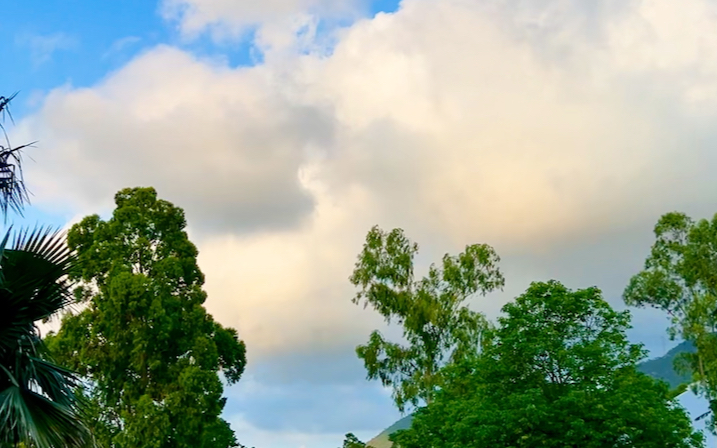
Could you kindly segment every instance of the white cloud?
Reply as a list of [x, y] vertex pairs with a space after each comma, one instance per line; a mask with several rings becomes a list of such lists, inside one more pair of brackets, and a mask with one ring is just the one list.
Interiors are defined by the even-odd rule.
[[201, 241], [199, 263], [207, 274], [208, 310], [225, 321], [237, 326], [254, 356], [259, 357], [292, 351], [299, 347], [311, 347], [330, 350], [336, 347], [352, 347], [363, 341], [358, 335], [368, 334], [373, 326], [381, 323], [376, 319], [362, 319], [366, 314], [349, 302], [353, 292], [348, 281], [355, 260], [356, 252], [361, 248], [363, 232], [371, 225], [372, 214], [365, 205], [359, 194], [346, 194], [340, 199], [351, 208], [347, 208], [315, 187], [316, 205], [311, 219], [303, 228], [279, 232], [266, 232], [241, 236], [228, 235], [209, 237]]
[[[346, 126], [339, 142], [343, 153], [324, 164], [325, 176], [335, 190], [357, 182], [370, 190], [387, 212], [400, 209], [404, 218], [427, 232], [450, 235], [455, 243], [476, 239], [520, 247], [549, 238], [564, 238], [567, 233], [608, 225], [616, 213], [631, 210], [643, 195], [663, 184], [657, 174], [666, 169], [680, 171], [667, 160], [683, 152], [677, 141], [692, 132], [684, 121], [675, 129], [675, 113], [685, 106], [672, 100], [676, 92], [653, 91], [651, 99], [635, 98], [619, 70], [576, 73], [571, 63], [544, 58], [553, 48], [538, 49], [501, 28], [499, 15], [467, 2], [406, 2], [399, 13], [359, 23], [346, 32], [331, 58], [318, 62], [323, 95], [332, 99], [337, 118]], [[572, 52], [584, 60], [578, 40]], [[708, 147], [693, 149], [708, 154]]]
[[40, 113], [19, 126], [19, 132], [26, 132], [41, 142], [32, 154], [43, 163], [28, 165], [28, 176], [38, 180], [32, 188], [39, 204], [69, 205], [78, 208], [109, 208], [115, 191], [128, 186], [154, 185], [166, 199], [193, 197], [187, 211], [205, 217], [202, 221], [205, 227], [226, 231], [265, 226], [279, 228], [292, 225], [302, 219], [311, 208], [312, 200], [300, 184], [297, 171], [302, 161], [304, 148], [329, 142], [332, 137], [332, 119], [314, 108], [286, 102], [276, 87], [272, 74], [263, 69], [231, 71], [168, 47], [158, 47], [140, 57], [96, 87], [88, 89], [61, 88], [49, 95]]
[[16, 38], [16, 43], [26, 47], [30, 50], [30, 57], [33, 64], [37, 67], [51, 60], [54, 54], [58, 51], [74, 49], [78, 45], [78, 41], [75, 37], [62, 33], [55, 33], [46, 35], [28, 34], [21, 35]]
[[289, 18], [307, 13], [328, 18], [333, 17], [351, 17], [359, 13], [365, 4], [365, 0], [264, 0], [260, 2], [245, 0], [163, 0], [161, 10], [165, 19], [178, 22], [180, 31], [187, 37], [194, 37], [209, 29], [217, 39], [235, 38], [241, 36], [252, 27], [267, 23], [280, 22]]
[[714, 29], [717, 19], [717, 3], [709, 0], [693, 0], [679, 5], [672, 2], [656, 0], [647, 0], [639, 3], [634, 13], [610, 24], [610, 49], [616, 66], [627, 73], [640, 74], [649, 74], [656, 77], [656, 81], [668, 86], [674, 83], [688, 103], [698, 103], [707, 102], [706, 106], [712, 108], [717, 97], [717, 34]]
[[142, 41], [141, 37], [135, 36], [127, 36], [116, 40], [111, 44], [109, 48], [102, 56], [103, 59], [113, 56], [120, 53]]
[[[43, 142], [26, 174], [39, 204], [63, 204], [79, 211], [107, 208], [114, 191], [126, 186], [154, 185], [162, 196], [185, 208], [200, 249], [200, 263], [207, 276], [208, 308], [224, 323], [238, 326], [253, 357], [272, 356], [302, 347], [349, 348], [363, 340], [379, 320], [349, 302], [353, 292], [347, 280], [366, 231], [376, 222], [385, 228], [401, 226], [426, 249], [422, 260], [438, 260], [441, 254], [479, 241], [494, 245], [504, 257], [510, 292], [477, 305], [493, 312], [513, 293], [520, 293], [536, 277], [551, 275], [577, 288], [603, 282], [613, 298], [648, 250], [651, 226], [660, 214], [676, 208], [704, 215], [717, 209], [713, 196], [716, 134], [712, 129], [717, 103], [707, 94], [695, 108], [693, 88], [708, 84], [712, 62], [694, 55], [717, 52], [717, 23], [713, 17], [695, 22], [704, 38], [669, 39], [673, 29], [661, 22], [671, 15], [668, 1], [609, 3], [602, 9], [580, 8], [573, 2], [474, 2], [458, 0], [406, 0], [398, 12], [361, 20], [336, 34], [332, 54], [299, 52], [313, 45], [311, 13], [283, 28], [264, 28], [265, 64], [237, 70], [166, 47], [154, 48], [91, 89], [62, 88], [51, 93], [40, 111], [20, 124], [23, 133]], [[293, 18], [315, 4], [246, 4], [196, 1], [181, 17], [188, 32], [222, 21], [256, 21], [275, 10]], [[680, 7], [702, 11], [707, 3], [691, 0]], [[655, 39], [647, 38], [644, 29], [668, 30]], [[688, 23], [699, 14], [671, 17]], [[303, 27], [309, 31], [300, 39], [295, 31]]]

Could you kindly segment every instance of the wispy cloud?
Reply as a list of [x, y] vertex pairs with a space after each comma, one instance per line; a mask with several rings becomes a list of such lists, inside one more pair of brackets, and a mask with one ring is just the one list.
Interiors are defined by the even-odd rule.
[[106, 52], [102, 56], [103, 59], [119, 53], [136, 44], [140, 42], [141, 38], [137, 36], [128, 36], [115, 40]]
[[16, 44], [29, 49], [30, 53], [30, 58], [34, 66], [37, 67], [46, 63], [51, 60], [54, 54], [59, 51], [72, 50], [78, 46], [78, 39], [65, 33], [59, 32], [47, 35], [29, 34], [25, 34], [21, 35], [16, 38]]
[[208, 30], [216, 40], [241, 37], [250, 28], [267, 24], [285, 23], [309, 14], [319, 16], [323, 19], [357, 17], [366, 2], [362, 0], [266, 0], [261, 2], [241, 0], [162, 0], [160, 10], [165, 19], [176, 23], [184, 36], [190, 38], [195, 37]]

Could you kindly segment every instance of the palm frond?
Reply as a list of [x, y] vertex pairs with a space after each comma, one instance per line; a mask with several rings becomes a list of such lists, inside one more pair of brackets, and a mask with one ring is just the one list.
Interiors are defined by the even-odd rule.
[[7, 210], [12, 210], [23, 216], [23, 206], [30, 203], [29, 194], [30, 194], [25, 185], [22, 172], [22, 167], [21, 150], [32, 146], [33, 143], [15, 147], [0, 145], [0, 210], [7, 221]]
[[91, 439], [86, 426], [82, 422], [83, 401], [77, 390], [80, 381], [73, 373], [52, 363], [34, 322], [52, 315], [72, 302], [71, 285], [66, 276], [76, 266], [77, 256], [67, 246], [64, 233], [48, 228], [38, 227], [18, 232], [9, 244], [10, 232], [0, 242], [0, 303], [4, 308], [0, 316], [0, 446], [15, 446], [20, 442], [39, 448], [63, 446], [85, 446]]
[[62, 231], [48, 227], [38, 226], [31, 231], [27, 228], [17, 233], [11, 244], [11, 250], [16, 251], [32, 252], [44, 258], [53, 263], [60, 264], [64, 266], [69, 263], [72, 256], [72, 252], [66, 242], [66, 233]]
[[6, 114], [13, 120], [9, 107], [10, 102], [17, 96], [17, 92], [8, 97], [0, 96], [0, 125], [5, 141], [4, 145], [0, 144], [0, 211], [2, 211], [6, 223], [7, 220], [7, 213], [9, 209], [15, 211], [22, 216], [24, 205], [29, 202], [29, 192], [26, 188], [23, 178], [22, 171], [22, 167], [21, 150], [32, 146], [35, 142], [15, 147], [10, 144], [6, 131], [2, 123]]
[[77, 424], [77, 418], [71, 409], [54, 402], [40, 394], [27, 388], [11, 386], [0, 393], [0, 441], [7, 445], [13, 446], [21, 442], [34, 445], [40, 448], [50, 448], [62, 446], [72, 446], [76, 447], [89, 446], [91, 442], [91, 436], [85, 426]]
[[12, 344], [37, 321], [48, 318], [72, 302], [71, 284], [67, 279], [68, 274], [76, 265], [78, 256], [67, 247], [64, 233], [48, 228], [39, 227], [31, 231], [20, 231], [7, 249], [7, 235], [1, 248], [0, 267], [0, 301], [5, 309], [0, 314], [0, 348], [6, 344]]
[[[19, 92], [16, 92], [8, 97], [0, 96], [0, 117], [4, 120], [6, 114], [10, 117], [10, 121], [14, 123], [14, 121], [10, 112], [9, 107], [10, 102], [16, 97]], [[2, 124], [0, 120], [0, 129], [2, 129]]]
[[0, 351], [0, 409], [0, 446], [4, 443], [14, 447], [19, 441], [40, 448], [49, 448], [55, 446], [86, 446], [90, 440], [90, 435], [82, 421], [84, 403], [80, 395], [75, 392], [79, 382], [78, 378], [71, 372], [35, 355], [42, 353], [44, 346], [37, 336], [30, 335], [21, 339], [15, 352]]

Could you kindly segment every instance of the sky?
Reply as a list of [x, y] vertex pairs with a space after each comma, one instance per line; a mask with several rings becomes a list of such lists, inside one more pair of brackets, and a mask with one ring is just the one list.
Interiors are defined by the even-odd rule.
[[[385, 389], [367, 379], [354, 350], [376, 328], [395, 336], [372, 311], [350, 303], [354, 293], [348, 279], [368, 229], [377, 224], [385, 229], [400, 227], [420, 246], [418, 274], [446, 253], [457, 253], [470, 243], [488, 243], [499, 253], [507, 284], [504, 291], [473, 299], [470, 306], [494, 319], [503, 304], [522, 293], [532, 281], [559, 280], [571, 288], [599, 287], [613, 307], [625, 309], [620, 296], [630, 277], [640, 270], [653, 240], [652, 229], [660, 215], [674, 210], [705, 219], [717, 212], [717, 150], [717, 2], [713, 0], [605, 0], [597, 3], [566, 0], [264, 0], [126, 0], [122, 2], [27, 0], [3, 5], [0, 34], [6, 69], [0, 72], [1, 96], [20, 91], [12, 105], [15, 124], [5, 123], [12, 143], [37, 142], [26, 154], [24, 173], [33, 204], [15, 224], [43, 223], [65, 228], [90, 213], [111, 214], [113, 194], [124, 187], [153, 186], [163, 198], [186, 210], [189, 234], [200, 250], [199, 263], [206, 276], [207, 309], [223, 324], [237, 328], [248, 349], [248, 368], [240, 383], [227, 389], [226, 415], [242, 444], [259, 447], [338, 447], [347, 431], [367, 440], [400, 417]], [[675, 344], [667, 339], [665, 315], [653, 310], [634, 310], [631, 337], [659, 357]], [[707, 405], [693, 397], [684, 398], [689, 410], [700, 414]]]

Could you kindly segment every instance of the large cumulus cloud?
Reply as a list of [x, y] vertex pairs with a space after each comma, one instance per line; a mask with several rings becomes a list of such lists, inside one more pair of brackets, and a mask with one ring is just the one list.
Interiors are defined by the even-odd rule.
[[306, 152], [314, 145], [325, 145], [333, 140], [332, 118], [316, 108], [289, 101], [281, 92], [281, 84], [271, 73], [262, 68], [232, 71], [209, 61], [202, 61], [176, 49], [160, 46], [145, 53], [93, 88], [61, 88], [49, 94], [41, 111], [23, 124], [28, 133], [43, 143], [36, 153], [43, 163], [28, 167], [29, 175], [39, 180], [34, 189], [38, 204], [96, 207], [111, 198], [114, 191], [125, 186], [154, 185], [166, 199], [177, 199], [193, 216], [201, 216], [200, 226], [219, 232], [242, 231], [260, 226], [264, 229], [292, 226], [308, 214], [312, 207], [312, 198], [299, 183], [298, 170]]
[[[62, 203], [80, 213], [103, 207], [117, 188], [136, 185], [156, 185], [161, 195], [187, 210], [193, 237], [198, 241], [210, 299], [207, 305], [220, 321], [239, 328], [253, 358], [264, 363], [296, 351], [350, 351], [381, 321], [349, 302], [353, 292], [347, 280], [366, 231], [374, 224], [402, 227], [422, 245], [421, 267], [474, 241], [492, 244], [503, 257], [508, 283], [506, 291], [475, 302], [475, 307], [495, 315], [500, 306], [534, 280], [556, 278], [575, 288], [598, 285], [615, 305], [629, 276], [639, 270], [651, 242], [651, 227], [661, 214], [678, 208], [700, 218], [716, 212], [714, 167], [717, 162], [715, 121], [717, 109], [717, 22], [714, 3], [706, 0], [601, 2], [599, 6], [561, 0], [523, 1], [405, 0], [395, 14], [381, 14], [333, 31], [330, 48], [315, 34], [295, 33], [297, 24], [317, 23], [308, 13], [321, 2], [282, 3], [280, 18], [258, 34], [265, 61], [255, 67], [233, 68], [167, 47], [151, 49], [97, 85], [81, 89], [66, 87], [52, 92], [38, 112], [21, 123], [22, 132], [43, 142], [26, 177], [43, 180], [34, 187], [39, 205]], [[242, 2], [229, 3], [189, 0], [166, 4], [188, 6], [179, 16], [189, 31], [209, 26], [241, 27]], [[635, 329], [635, 335], [659, 348], [665, 321], [656, 314], [642, 313], [635, 322], [656, 324]], [[291, 23], [291, 33], [276, 28], [277, 23]]]
[[[212, 309], [241, 326], [258, 352], [319, 343], [348, 345], [376, 321], [357, 319], [346, 280], [366, 230], [376, 222], [385, 227], [401, 226], [426, 247], [425, 261], [473, 242], [489, 242], [516, 262], [568, 243], [580, 248], [597, 235], [646, 234], [659, 213], [689, 206], [704, 215], [713, 205], [714, 178], [707, 168], [715, 161], [713, 120], [717, 102], [710, 100], [712, 61], [696, 56], [717, 51], [714, 28], [705, 13], [713, 4], [695, 0], [679, 8], [666, 1], [610, 3], [599, 9], [578, 7], [574, 2], [482, 2], [412, 0], [404, 2], [399, 12], [364, 19], [337, 31], [331, 53], [296, 51], [290, 42], [274, 52], [268, 48], [264, 64], [237, 69], [166, 46], [148, 50], [92, 88], [63, 87], [50, 93], [41, 109], [20, 126], [44, 144], [27, 176], [42, 182], [34, 188], [39, 205], [64, 204], [83, 210], [106, 207], [113, 193], [124, 186], [154, 185], [162, 196], [186, 208], [194, 234], [200, 242]], [[693, 30], [677, 37], [675, 19]], [[616, 259], [627, 245], [615, 242]], [[513, 282], [523, 289], [527, 278]]]

